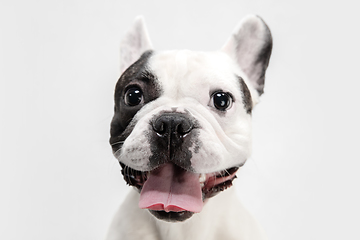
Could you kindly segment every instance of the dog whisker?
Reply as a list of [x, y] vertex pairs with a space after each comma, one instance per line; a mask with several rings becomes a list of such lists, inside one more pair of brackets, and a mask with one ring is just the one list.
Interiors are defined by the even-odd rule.
[[120, 148], [116, 150], [113, 154], [117, 159], [120, 155], [121, 149], [121, 148]]
[[117, 142], [112, 143], [109, 145], [113, 146], [118, 144], [122, 144], [126, 141], [119, 141]]

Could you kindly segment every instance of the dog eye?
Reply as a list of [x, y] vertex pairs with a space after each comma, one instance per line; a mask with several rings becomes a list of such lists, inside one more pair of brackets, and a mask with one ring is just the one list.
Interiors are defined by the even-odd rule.
[[232, 103], [232, 98], [230, 94], [229, 93], [221, 92], [215, 92], [212, 96], [212, 98], [213, 104], [215, 108], [221, 111], [224, 111], [231, 107]]
[[125, 104], [129, 106], [134, 106], [138, 105], [142, 102], [143, 96], [142, 91], [138, 88], [131, 88], [126, 91], [124, 101], [125, 99]]

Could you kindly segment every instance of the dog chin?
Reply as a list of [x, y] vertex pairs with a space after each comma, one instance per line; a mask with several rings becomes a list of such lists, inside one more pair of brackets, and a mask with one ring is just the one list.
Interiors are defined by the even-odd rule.
[[[140, 195], [139, 207], [143, 209], [148, 209], [152, 215], [158, 219], [170, 222], [181, 222], [187, 220], [195, 214], [200, 212], [207, 199], [212, 197], [232, 186], [232, 182], [236, 177], [236, 173], [240, 166], [237, 166], [211, 173], [194, 173], [184, 169], [172, 163], [163, 164], [152, 170], [146, 172], [135, 170], [120, 162], [122, 169], [121, 171], [127, 184], [134, 187], [139, 191]], [[166, 199], [172, 199], [170, 202]]]

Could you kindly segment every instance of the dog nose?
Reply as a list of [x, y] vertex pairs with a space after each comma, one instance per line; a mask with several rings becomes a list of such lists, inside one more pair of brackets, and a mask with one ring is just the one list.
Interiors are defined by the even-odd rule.
[[172, 136], [170, 135], [174, 135], [181, 138], [186, 136], [184, 135], [188, 134], [193, 129], [193, 125], [191, 121], [185, 116], [179, 113], [168, 113], [162, 115], [156, 119], [153, 123], [153, 129], [157, 134], [158, 136], [163, 137], [167, 135]]

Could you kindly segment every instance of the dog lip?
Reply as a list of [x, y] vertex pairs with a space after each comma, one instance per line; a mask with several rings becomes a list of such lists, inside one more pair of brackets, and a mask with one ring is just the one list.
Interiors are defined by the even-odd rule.
[[[216, 195], [220, 192], [232, 186], [232, 182], [236, 177], [236, 171], [242, 166], [238, 166], [230, 168], [225, 170], [206, 174], [203, 173], [199, 174], [199, 182], [203, 195], [203, 201]], [[124, 179], [129, 185], [134, 187], [141, 191], [144, 184], [147, 179], [149, 172], [145, 172], [136, 170], [131, 168], [124, 164], [119, 162], [122, 168], [121, 172], [123, 175]], [[156, 171], [156, 168], [150, 171]]]
[[203, 197], [204, 201], [205, 199], [210, 198], [216, 195], [220, 192], [232, 186], [232, 181], [236, 178], [236, 173], [239, 168], [240, 167], [234, 167], [218, 172], [214, 173], [206, 174], [206, 179], [202, 187]]
[[123, 176], [125, 181], [131, 186], [133, 186], [137, 188], [139, 190], [141, 190], [143, 185], [147, 179], [147, 172], [145, 172], [139, 171], [129, 167], [126, 165], [120, 162], [119, 162], [122, 169], [121, 172]]
[[187, 211], [175, 212], [169, 211], [171, 212], [159, 211], [149, 210], [149, 212], [157, 218], [168, 222], [182, 222], [190, 218], [195, 213], [193, 212]]

